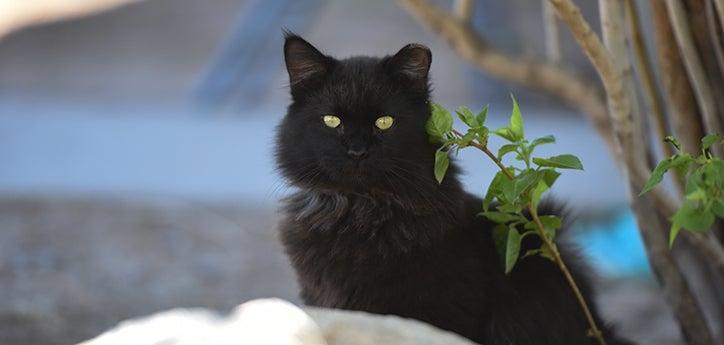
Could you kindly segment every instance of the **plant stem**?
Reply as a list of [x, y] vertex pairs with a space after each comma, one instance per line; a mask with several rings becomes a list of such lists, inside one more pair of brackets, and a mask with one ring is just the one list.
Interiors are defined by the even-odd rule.
[[[556, 263], [563, 274], [566, 281], [573, 291], [576, 298], [583, 311], [589, 325], [589, 336], [596, 338], [600, 345], [606, 345], [606, 342], [592, 315], [587, 303], [582, 294], [556, 246], [544, 233], [544, 227], [538, 215], [536, 207], [535, 209], [530, 201], [527, 206], [530, 214], [536, 226], [537, 233], [543, 242], [545, 246], [549, 249], [553, 256], [553, 261]], [[511, 180], [514, 178], [502, 162], [489, 150], [487, 146], [475, 141], [471, 141], [469, 145], [478, 149], [485, 153], [501, 170], [506, 177]], [[451, 131], [461, 139], [463, 135], [458, 131], [454, 129]]]
[[601, 345], [606, 345], [606, 342], [601, 331], [598, 327], [586, 302], [572, 275], [567, 267], [554, 243], [545, 235], [542, 224], [535, 208], [529, 202], [528, 209], [536, 225], [536, 230], [539, 236], [552, 253], [555, 261], [563, 274], [567, 282], [575, 294], [576, 298], [582, 309], [589, 325], [589, 336], [595, 337]]

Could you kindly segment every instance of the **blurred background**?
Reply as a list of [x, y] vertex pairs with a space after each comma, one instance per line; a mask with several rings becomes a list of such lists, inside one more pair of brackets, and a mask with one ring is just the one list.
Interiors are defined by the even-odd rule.
[[[542, 148], [540, 154], [573, 153], [582, 158], [586, 171], [565, 173], [552, 193], [571, 207], [571, 219], [577, 219], [572, 234], [594, 265], [599, 278], [600, 302], [605, 314], [628, 335], [644, 344], [680, 344], [678, 332], [653, 280], [627, 202], [625, 184], [603, 141], [580, 115], [545, 96], [491, 78], [463, 61], [393, 1], [311, 0], [144, 0], [0, 0], [0, 344], [69, 344], [92, 337], [120, 321], [174, 307], [207, 307], [223, 311], [252, 298], [275, 296], [298, 302], [293, 276], [275, 236], [278, 200], [290, 191], [273, 168], [274, 127], [283, 116], [289, 99], [282, 54], [282, 28], [294, 30], [326, 53], [339, 57], [392, 54], [409, 42], [426, 43], [433, 52], [434, 100], [450, 107], [491, 105], [491, 127], [507, 123], [512, 92], [520, 102], [530, 137], [554, 134], [559, 144]], [[537, 56], [543, 54], [541, 4], [535, 0], [477, 1], [474, 24], [504, 50]], [[468, 191], [482, 194], [495, 170], [473, 152], [463, 152], [459, 157]], [[585, 73], [593, 73], [566, 31], [562, 33], [566, 64]], [[589, 20], [596, 23], [595, 2], [580, 2]]]

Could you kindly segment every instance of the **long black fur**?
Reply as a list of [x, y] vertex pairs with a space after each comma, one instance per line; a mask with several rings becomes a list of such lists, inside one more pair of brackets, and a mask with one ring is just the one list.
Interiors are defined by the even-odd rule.
[[[587, 324], [575, 297], [555, 264], [539, 256], [522, 259], [508, 276], [504, 273], [491, 236], [492, 223], [477, 215], [481, 208], [481, 199], [463, 191], [457, 178], [458, 168], [452, 163], [442, 185], [433, 178], [434, 146], [428, 141], [424, 125], [430, 113], [428, 72], [431, 56], [427, 47], [410, 44], [394, 55], [381, 58], [357, 57], [340, 60], [324, 55], [300, 37], [287, 33], [285, 44], [285, 59], [290, 77], [292, 102], [278, 130], [276, 155], [280, 172], [299, 190], [284, 200], [284, 219], [281, 225], [281, 237], [287, 254], [297, 274], [303, 301], [309, 305], [356, 310], [414, 318], [462, 335], [482, 344], [595, 344], [586, 334]], [[630, 344], [616, 336], [599, 317], [581, 261], [561, 242], [560, 247], [609, 344]], [[374, 126], [375, 119], [383, 115], [394, 116], [394, 125], [383, 132]], [[342, 125], [332, 129], [323, 124], [321, 116], [331, 113], [341, 118]], [[346, 152], [351, 148], [367, 149], [367, 157], [361, 160], [350, 158]], [[539, 245], [531, 236], [522, 251]], [[547, 204], [542, 208], [552, 213], [555, 205]]]

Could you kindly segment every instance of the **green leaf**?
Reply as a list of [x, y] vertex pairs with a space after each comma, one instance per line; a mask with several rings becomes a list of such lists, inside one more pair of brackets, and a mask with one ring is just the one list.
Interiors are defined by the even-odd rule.
[[[515, 180], [511, 180], [506, 177], [505, 179], [499, 182], [499, 187], [500, 193], [497, 198], [502, 202], [513, 202], [517, 195], [515, 189]], [[502, 201], [501, 199], [502, 196]]]
[[552, 241], [555, 237], [556, 230], [561, 228], [561, 220], [558, 216], [547, 215], [545, 216], [540, 216], [539, 218], [541, 222], [544, 226], [544, 232], [547, 237]]
[[562, 222], [560, 218], [556, 216], [552, 215], [542, 215], [544, 216], [539, 216], [539, 218], [542, 224], [546, 227], [556, 230], [556, 229], [560, 229], [562, 225]]
[[460, 140], [458, 144], [460, 148], [465, 147], [467, 147], [474, 138], [475, 140], [476, 135], [477, 135], [475, 131], [471, 130], [468, 130], [468, 131]]
[[583, 170], [583, 166], [579, 159], [575, 156], [570, 154], [559, 155], [550, 157], [546, 159], [540, 158], [533, 158], [533, 162], [538, 165], [541, 166], [558, 168]]
[[521, 260], [527, 258], [527, 257], [536, 255], [541, 253], [541, 249], [540, 248], [538, 249], [533, 249], [527, 250], [525, 254], [519, 259]]
[[[556, 230], [561, 228], [562, 224], [561, 220], [559, 217], [551, 215], [546, 215], [544, 216], [539, 216], [540, 221], [543, 226], [543, 230], [546, 237], [552, 240], [555, 238], [555, 234]], [[524, 228], [527, 229], [535, 230], [537, 226], [533, 220], [525, 224]]]
[[499, 192], [500, 188], [500, 184], [505, 180], [507, 180], [507, 178], [502, 171], [499, 171], [494, 177], [489, 186], [485, 196], [483, 200], [483, 210], [486, 211], [488, 210], [490, 205]]
[[502, 159], [505, 155], [505, 154], [516, 151], [518, 147], [518, 145], [516, 144], [504, 144], [498, 151], [497, 157], [499, 160]]
[[679, 152], [681, 149], [681, 145], [678, 139], [672, 136], [666, 136], [664, 139], [664, 141], [669, 143], [672, 144]]
[[517, 221], [521, 219], [520, 215], [501, 212], [495, 211], [485, 211], [480, 213], [492, 221], [499, 224], [506, 224], [513, 221]]
[[704, 171], [701, 167], [696, 169], [690, 174], [686, 180], [685, 190], [685, 194], [693, 193], [695, 191], [700, 188], [706, 188], [706, 185], [704, 181]]
[[716, 159], [712, 159], [709, 163], [712, 167], [712, 169], [721, 188], [724, 184], [724, 161], [714, 158]]
[[480, 126], [480, 127], [471, 128], [470, 130], [475, 132], [477, 135], [478, 139], [482, 145], [487, 145], [488, 138], [489, 134], [489, 130], [488, 128], [484, 126]]
[[662, 181], [665, 173], [671, 168], [675, 168], [683, 174], [687, 171], [693, 159], [689, 154], [676, 154], [659, 162], [648, 179], [639, 195], [642, 195], [651, 190]]
[[513, 102], [513, 108], [510, 119], [510, 123], [508, 127], [498, 128], [493, 133], [511, 142], [518, 142], [524, 138], [523, 119], [519, 108], [515, 98], [511, 95]]
[[518, 258], [520, 250], [521, 240], [521, 236], [515, 228], [511, 227], [508, 231], [506, 244], [505, 259], [505, 274], [509, 273], [513, 268]]
[[492, 233], [493, 239], [495, 243], [496, 250], [503, 265], [505, 264], [507, 236], [508, 236], [508, 227], [503, 224], [497, 224], [493, 229]]
[[520, 203], [504, 203], [506, 204], [501, 204], [497, 206], [497, 210], [503, 212], [518, 214], [521, 212], [524, 207], [525, 206]]
[[703, 150], [706, 150], [717, 143], [723, 140], [720, 134], [716, 133], [713, 134], [711, 134], [707, 135], [701, 139], [702, 147]]
[[549, 187], [544, 180], [540, 180], [536, 186], [533, 190], [531, 194], [531, 203], [533, 208], [536, 210], [539, 204], [543, 193], [549, 189]]
[[682, 154], [676, 154], [672, 157], [669, 169], [673, 168], [677, 170], [680, 175], [685, 176], [687, 173], [691, 164], [694, 160], [692, 156], [686, 153]]
[[443, 180], [449, 165], [448, 151], [443, 151], [444, 147], [442, 147], [436, 151], [435, 158], [434, 174], [437, 181], [441, 184]]
[[538, 178], [536, 170], [528, 169], [518, 175], [514, 176], [513, 180], [507, 179], [507, 178], [499, 183], [500, 191], [504, 200], [502, 200], [510, 203], [516, 203], [519, 199], [528, 189], [534, 185]]
[[724, 196], [720, 196], [720, 200], [715, 200], [713, 204], [711, 209], [714, 214], [720, 218], [724, 219]]
[[481, 126], [482, 126], [485, 124], [487, 117], [489, 106], [487, 105], [486, 104], [483, 108], [476, 116], [477, 123]]
[[456, 112], [458, 116], [464, 123], [470, 127], [477, 127], [481, 125], [477, 120], [475, 116], [469, 108], [464, 106], [460, 106], [456, 111]]
[[720, 195], [718, 199], [715, 199], [712, 203], [711, 208], [711, 212], [718, 217], [724, 219], [724, 195]]
[[522, 115], [515, 97], [511, 93], [511, 98], [513, 103], [513, 107], [511, 115], [509, 128], [513, 135], [514, 135], [515, 141], [524, 139], [524, 125]]
[[[540, 249], [540, 255], [543, 257], [548, 259], [552, 261], [555, 261], [553, 252], [549, 248], [549, 247], [544, 244], [543, 244]], [[555, 242], [554, 245], [555, 247]]]
[[539, 177], [537, 171], [530, 169], [524, 171], [515, 177], [513, 185], [513, 194], [516, 198], [525, 192], [531, 187], [535, 184]]
[[537, 146], [544, 144], [556, 143], [555, 142], [555, 137], [551, 135], [546, 136], [535, 139], [530, 145], [531, 150]]
[[660, 161], [654, 169], [651, 175], [645, 184], [642, 190], [639, 195], [640, 196], [646, 193], [652, 189], [657, 185], [663, 180], [664, 173], [667, 172], [671, 165], [671, 159], [665, 159]]
[[511, 129], [507, 127], [503, 127], [503, 128], [496, 129], [493, 133], [511, 142], [516, 142], [517, 140], [514, 134], [511, 130]]
[[548, 187], [552, 187], [555, 182], [557, 178], [562, 174], [552, 169], [544, 169], [539, 171], [543, 173], [543, 180], [547, 185]]
[[697, 207], [696, 203], [686, 200], [672, 217], [673, 224], [676, 224], [687, 230], [700, 232], [708, 230], [714, 222], [714, 216], [712, 212], [703, 207]]
[[688, 194], [684, 197], [688, 200], [696, 201], [697, 200], [705, 200], [707, 197], [706, 190], [700, 188]]
[[442, 142], [446, 134], [451, 131], [453, 122], [452, 117], [446, 109], [437, 103], [432, 103], [431, 108], [431, 114], [426, 123], [425, 127], [431, 142], [436, 143]]

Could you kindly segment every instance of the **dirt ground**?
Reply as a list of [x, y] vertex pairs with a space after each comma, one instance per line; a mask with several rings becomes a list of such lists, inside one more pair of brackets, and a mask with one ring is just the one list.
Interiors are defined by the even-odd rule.
[[[69, 344], [92, 337], [122, 320], [176, 307], [204, 307], [225, 311], [246, 300], [263, 297], [278, 297], [298, 302], [293, 275], [275, 238], [275, 208], [232, 203], [217, 204], [163, 199], [111, 199], [11, 198], [0, 198], [0, 333], [0, 344], [29, 344], [42, 345]], [[604, 312], [627, 335], [641, 344], [681, 344], [678, 331], [655, 283], [645, 278], [624, 280], [601, 280], [599, 301]]]

